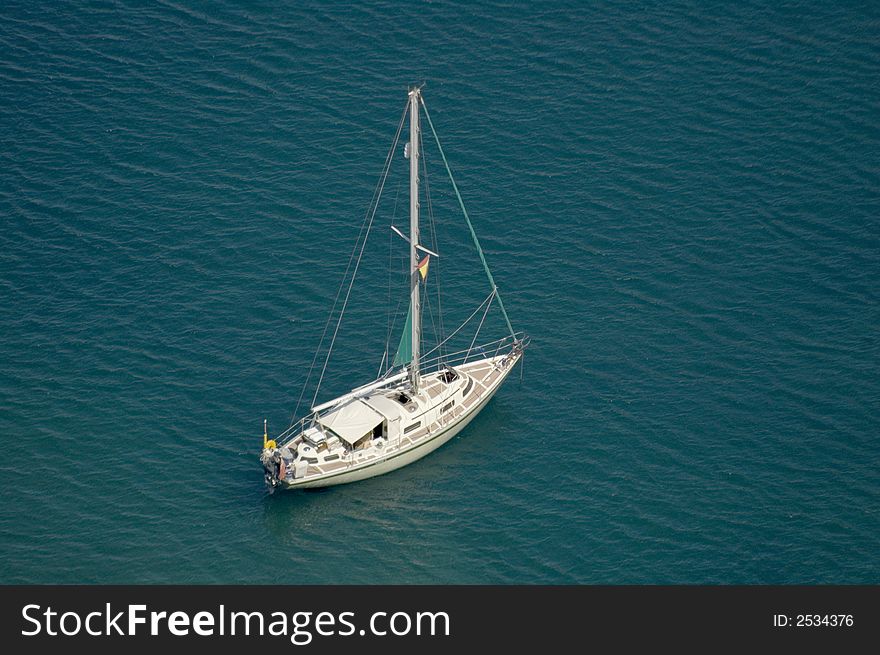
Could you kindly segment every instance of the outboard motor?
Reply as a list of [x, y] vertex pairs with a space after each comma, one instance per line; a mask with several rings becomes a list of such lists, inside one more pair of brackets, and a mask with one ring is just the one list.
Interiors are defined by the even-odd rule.
[[283, 466], [283, 462], [280, 451], [276, 448], [267, 448], [262, 451], [260, 459], [264, 469], [264, 475], [266, 483], [270, 488], [274, 488], [279, 485]]
[[286, 476], [285, 463], [275, 441], [268, 438], [267, 421], [264, 419], [263, 449], [261, 453], [260, 459], [264, 469], [264, 478], [271, 491], [275, 489]]

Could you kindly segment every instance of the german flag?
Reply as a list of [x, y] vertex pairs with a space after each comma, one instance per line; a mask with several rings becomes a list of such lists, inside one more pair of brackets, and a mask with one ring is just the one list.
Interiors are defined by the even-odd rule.
[[418, 263], [417, 268], [422, 280], [426, 279], [428, 272], [429, 263], [430, 255], [426, 255], [422, 261]]

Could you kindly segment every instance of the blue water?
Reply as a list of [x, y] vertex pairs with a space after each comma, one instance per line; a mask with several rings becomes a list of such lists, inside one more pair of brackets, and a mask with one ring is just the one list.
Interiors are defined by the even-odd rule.
[[[0, 10], [0, 537], [0, 582], [567, 583], [877, 583], [880, 548], [880, 223], [880, 10], [876, 3], [763, 2], [555, 3], [379, 2], [363, 3], [5, 2]], [[534, 337], [523, 366], [465, 432], [428, 458], [388, 476], [316, 493], [267, 494], [257, 458], [264, 416], [275, 432], [289, 422], [404, 104], [409, 83], [426, 82], [424, 94], [514, 325]], [[319, 400], [375, 375], [386, 339], [388, 295], [389, 223], [406, 224], [406, 162], [398, 151], [373, 235]], [[425, 142], [436, 220], [449, 238], [438, 262], [449, 328], [489, 291], [431, 144]]]

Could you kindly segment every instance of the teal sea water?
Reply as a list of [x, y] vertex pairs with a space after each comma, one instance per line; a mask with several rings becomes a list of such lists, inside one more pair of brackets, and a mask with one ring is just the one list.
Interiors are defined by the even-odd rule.
[[[3, 2], [0, 16], [0, 583], [877, 583], [880, 579], [880, 298], [880, 10], [876, 3], [784, 2], [373, 2], [362, 3]], [[275, 432], [288, 424], [406, 99], [407, 85], [425, 81], [424, 95], [515, 326], [533, 336], [520, 383], [518, 372], [467, 430], [430, 457], [387, 476], [320, 492], [268, 495], [258, 461], [263, 416]], [[404, 223], [406, 190], [391, 180], [367, 258], [320, 397], [346, 390], [347, 368], [362, 382], [376, 375], [387, 327], [389, 219]], [[440, 170], [429, 175], [436, 219], [452, 245], [441, 252], [441, 279], [449, 279], [448, 323], [470, 312], [489, 290]]]

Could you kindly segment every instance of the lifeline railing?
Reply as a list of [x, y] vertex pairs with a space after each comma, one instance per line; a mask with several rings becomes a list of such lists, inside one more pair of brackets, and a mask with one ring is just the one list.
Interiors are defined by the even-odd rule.
[[462, 365], [473, 359], [481, 359], [489, 356], [488, 351], [494, 348], [493, 357], [506, 347], [511, 347], [525, 339], [525, 332], [518, 332], [502, 338], [466, 349], [420, 361], [420, 368], [425, 372], [432, 372], [440, 369], [447, 365]]

